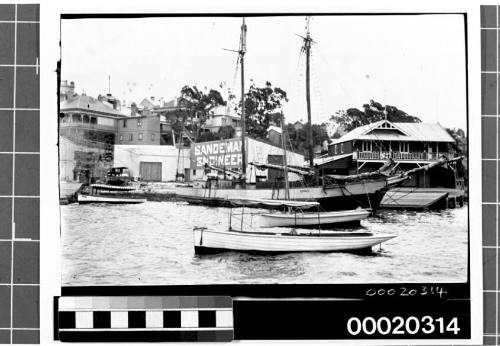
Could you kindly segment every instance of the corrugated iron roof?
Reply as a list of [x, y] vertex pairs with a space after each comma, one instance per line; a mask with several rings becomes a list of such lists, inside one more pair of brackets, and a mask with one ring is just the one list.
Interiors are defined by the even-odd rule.
[[109, 115], [122, 117], [126, 116], [123, 113], [108, 106], [102, 102], [92, 97], [85, 95], [79, 95], [74, 98], [62, 102], [60, 107], [62, 111], [70, 109], [79, 109], [83, 111], [91, 111], [108, 114]]
[[[405, 141], [436, 142], [446, 142], [453, 143], [455, 141], [441, 125], [436, 123], [392, 123], [382, 119], [381, 121], [366, 125], [356, 128], [335, 141], [329, 145], [355, 140], [371, 140], [378, 141], [382, 140]], [[394, 129], [380, 128], [383, 123], [388, 123], [394, 127]], [[378, 128], [385, 131], [383, 133], [375, 133]]]

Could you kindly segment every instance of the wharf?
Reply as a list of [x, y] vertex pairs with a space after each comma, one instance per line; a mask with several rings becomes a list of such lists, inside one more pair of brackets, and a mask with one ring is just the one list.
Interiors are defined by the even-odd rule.
[[465, 199], [465, 193], [462, 189], [440, 188], [420, 188], [400, 187], [389, 190], [384, 196], [381, 203], [380, 208], [393, 209], [411, 209], [420, 210], [439, 209], [454, 208], [459, 206], [463, 206]]

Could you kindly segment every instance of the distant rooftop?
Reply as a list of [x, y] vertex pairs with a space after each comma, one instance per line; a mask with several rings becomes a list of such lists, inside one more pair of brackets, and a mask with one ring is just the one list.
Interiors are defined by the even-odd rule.
[[94, 112], [106, 115], [116, 116], [121, 117], [125, 117], [125, 114], [118, 110], [116, 110], [102, 102], [90, 96], [84, 95], [78, 95], [70, 99], [62, 102], [60, 106], [61, 111], [68, 110], [78, 110], [90, 112]]

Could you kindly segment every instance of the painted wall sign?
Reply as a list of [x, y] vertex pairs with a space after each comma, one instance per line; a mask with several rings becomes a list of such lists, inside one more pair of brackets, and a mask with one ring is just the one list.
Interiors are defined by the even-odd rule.
[[202, 143], [196, 143], [191, 151], [193, 169], [202, 168], [207, 163], [221, 167], [232, 168], [240, 168], [242, 163], [241, 144], [241, 139], [230, 139], [226, 140]]

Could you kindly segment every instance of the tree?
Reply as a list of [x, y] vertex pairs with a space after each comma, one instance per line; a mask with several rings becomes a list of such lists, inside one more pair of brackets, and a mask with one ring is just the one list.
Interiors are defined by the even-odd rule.
[[205, 131], [207, 132], [203, 132], [200, 136], [197, 137], [196, 141], [197, 143], [202, 142], [206, 142], [218, 140], [221, 138], [216, 134], [209, 131]]
[[350, 108], [346, 110], [341, 110], [331, 117], [330, 120], [337, 123], [343, 131], [349, 132], [355, 128], [382, 120], [386, 119], [392, 122], [421, 122], [421, 120], [417, 117], [410, 115], [394, 106], [389, 105], [383, 106], [378, 102], [370, 99], [370, 102], [363, 105], [363, 111], [356, 108]]
[[[266, 138], [267, 130], [271, 123], [277, 123], [281, 117], [280, 110], [282, 106], [282, 103], [288, 101], [286, 91], [278, 87], [273, 87], [270, 82], [266, 82], [264, 87], [258, 87], [252, 82], [248, 91], [245, 95], [245, 120], [246, 131], [250, 136], [258, 138]], [[236, 111], [241, 115], [241, 102], [236, 108]], [[230, 97], [234, 98], [235, 96]]]
[[[305, 123], [302, 129], [296, 130], [292, 124], [288, 124], [286, 128], [287, 128], [288, 135], [293, 149], [297, 151], [302, 153], [308, 159], [309, 152], [308, 151], [309, 147], [308, 136], [309, 127], [309, 123]], [[319, 124], [312, 124], [312, 130], [313, 146], [323, 145], [324, 141], [329, 141], [329, 136], [325, 124], [317, 125]]]
[[221, 139], [228, 139], [233, 138], [235, 134], [235, 130], [232, 126], [228, 125], [222, 127], [220, 127], [218, 131], [218, 135], [220, 138]]
[[457, 155], [463, 155], [467, 154], [467, 138], [464, 131], [462, 129], [458, 128], [459, 129], [453, 128], [446, 128], [446, 130], [455, 141], [453, 144], [451, 144], [452, 149], [456, 151]]
[[[186, 115], [190, 120], [187, 126], [194, 134], [197, 139], [200, 131], [207, 119], [209, 112], [214, 108], [220, 106], [224, 106], [227, 104], [218, 90], [210, 89], [207, 94], [200, 90], [195, 86], [190, 87], [186, 85], [181, 90], [181, 98], [179, 102], [182, 106], [186, 107], [188, 111]], [[185, 118], [180, 121], [185, 122]]]

